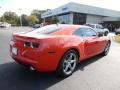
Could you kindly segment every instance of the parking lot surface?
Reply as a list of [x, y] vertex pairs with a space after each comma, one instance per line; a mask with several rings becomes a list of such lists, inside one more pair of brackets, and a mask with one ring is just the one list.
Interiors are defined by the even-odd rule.
[[13, 32], [20, 32], [32, 30], [32, 28], [26, 27], [10, 27], [12, 28], [2, 29], [0, 27], [0, 90], [46, 90], [44, 89], [51, 90], [120, 90], [120, 43], [113, 41], [112, 42], [110, 51], [108, 55], [104, 57], [102, 57], [99, 55], [89, 59], [79, 64], [76, 69], [72, 76], [65, 78], [61, 78], [54, 73], [41, 73], [33, 71], [31, 71], [18, 64], [10, 57], [9, 50], [9, 44], [10, 38]]

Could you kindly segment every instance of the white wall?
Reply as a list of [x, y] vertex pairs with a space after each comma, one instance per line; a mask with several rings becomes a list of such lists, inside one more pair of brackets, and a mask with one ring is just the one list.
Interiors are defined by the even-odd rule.
[[101, 16], [94, 15], [90, 15], [88, 14], [87, 16], [86, 23], [96, 23], [94, 24], [101, 23], [103, 21], [103, 17]]
[[119, 21], [120, 19], [120, 18], [114, 17], [105, 17], [104, 16], [103, 21]]

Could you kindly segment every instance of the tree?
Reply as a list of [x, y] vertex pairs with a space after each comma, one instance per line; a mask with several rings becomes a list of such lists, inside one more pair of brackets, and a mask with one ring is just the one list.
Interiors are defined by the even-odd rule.
[[37, 17], [39, 21], [36, 23], [42, 23], [43, 19], [41, 18], [41, 14], [45, 12], [47, 10], [34, 10], [31, 12], [31, 16], [32, 15], [38, 16]]
[[28, 18], [28, 16], [24, 14], [21, 15], [22, 25], [24, 26], [28, 26], [27, 16]]
[[6, 12], [5, 12], [1, 18], [1, 21], [9, 23], [13, 25], [17, 25], [17, 23], [19, 19], [16, 13], [14, 12], [8, 11]]
[[31, 15], [27, 17], [28, 24], [31, 25], [32, 25], [39, 21], [37, 17], [35, 15]]
[[54, 24], [58, 23], [59, 21], [60, 20], [56, 17], [52, 17], [51, 19], [51, 23]]

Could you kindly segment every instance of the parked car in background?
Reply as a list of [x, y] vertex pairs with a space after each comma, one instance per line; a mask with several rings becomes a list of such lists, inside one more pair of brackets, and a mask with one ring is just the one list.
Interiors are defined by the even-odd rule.
[[115, 30], [115, 34], [117, 35], [120, 34], [120, 28], [119, 28]]
[[103, 35], [108, 36], [106, 35], [110, 32], [109, 31], [108, 29], [103, 27], [102, 25], [98, 24], [94, 24], [86, 23], [88, 24], [84, 24], [91, 27], [100, 34]]
[[11, 27], [11, 24], [10, 24], [6, 22], [0, 22], [0, 27], [3, 28], [7, 28]]
[[36, 28], [40, 28], [41, 26], [41, 24], [35, 24], [31, 27]]
[[42, 23], [40, 24], [35, 24], [31, 27], [35, 28], [39, 28], [44, 26], [44, 24]]
[[10, 52], [13, 59], [17, 62], [28, 67], [33, 70], [34, 68], [34, 70], [46, 72], [51, 71], [55, 71], [60, 75], [65, 77], [71, 75], [74, 71], [77, 64], [78, 63], [86, 59], [94, 56], [99, 54], [103, 55], [103, 56], [108, 54], [111, 42], [109, 38], [105, 36], [103, 37], [99, 37], [99, 35], [91, 27], [80, 25], [75, 25], [57, 24], [53, 24], [51, 25], [47, 25], [33, 31], [28, 32], [24, 33], [14, 33], [10, 42]]

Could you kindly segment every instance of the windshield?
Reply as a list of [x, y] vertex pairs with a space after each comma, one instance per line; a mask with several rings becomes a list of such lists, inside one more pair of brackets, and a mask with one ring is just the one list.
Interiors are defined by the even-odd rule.
[[43, 34], [49, 34], [57, 31], [61, 29], [61, 28], [64, 26], [55, 24], [53, 25], [48, 25], [35, 30], [30, 33]]

